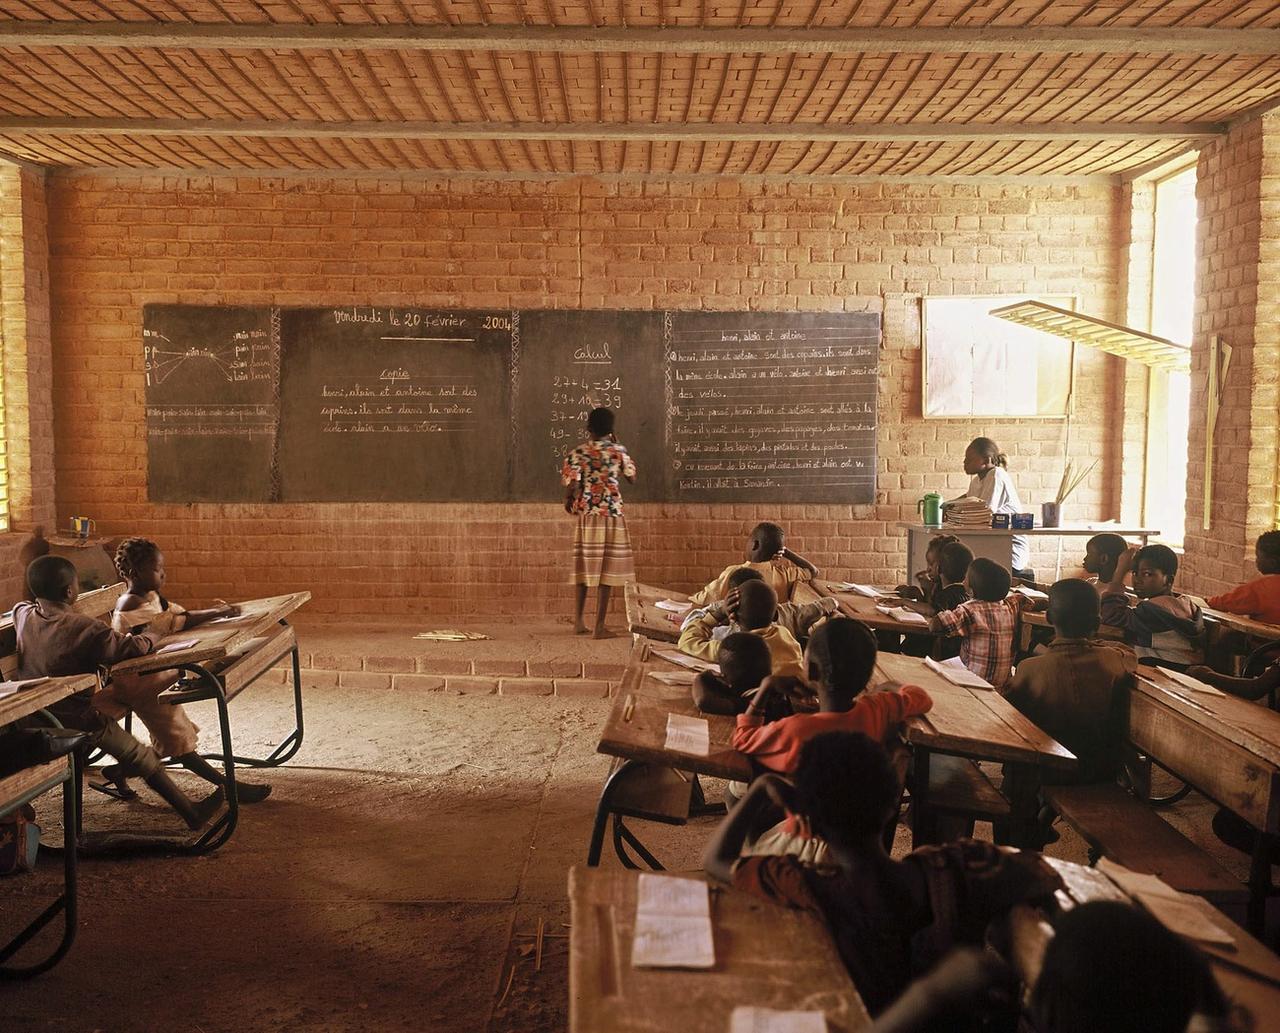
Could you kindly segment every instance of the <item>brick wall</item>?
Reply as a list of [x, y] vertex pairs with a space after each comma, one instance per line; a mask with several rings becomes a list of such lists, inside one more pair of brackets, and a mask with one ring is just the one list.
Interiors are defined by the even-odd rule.
[[[927, 489], [958, 493], [968, 481], [959, 470], [964, 444], [979, 432], [995, 437], [1010, 454], [1014, 478], [1029, 506], [1051, 497], [1060, 477], [1067, 429], [1061, 421], [925, 421], [920, 418], [920, 294], [1077, 293], [1083, 310], [1114, 320], [1119, 314], [1120, 228], [1126, 218], [1119, 190], [1106, 186], [903, 185], [783, 186], [732, 181], [634, 186], [590, 181], [516, 183], [411, 179], [58, 174], [50, 184], [59, 514], [89, 513], [104, 532], [152, 534], [168, 547], [173, 591], [180, 598], [259, 595], [301, 586], [313, 589], [317, 612], [367, 612], [379, 603], [403, 612], [548, 612], [564, 606], [569, 525], [557, 505], [154, 505], [147, 501], [140, 324], [143, 303], [479, 306], [833, 310], [883, 307], [885, 333], [881, 365], [878, 499], [874, 506], [633, 505], [628, 509], [642, 580], [691, 588], [740, 554], [746, 529], [761, 518], [777, 519], [791, 531], [790, 544], [836, 574], [883, 583], [903, 576], [903, 539], [889, 530]], [[1118, 515], [1117, 360], [1081, 350], [1071, 454], [1104, 461], [1070, 505], [1069, 520]], [[1052, 566], [1052, 544], [1036, 560]]]
[[[1276, 512], [1280, 355], [1280, 116], [1273, 115], [1244, 124], [1202, 150], [1198, 170], [1197, 308], [1193, 352], [1190, 455], [1184, 588], [1204, 594], [1214, 593], [1255, 575], [1252, 545], [1258, 534], [1275, 526]], [[1213, 499], [1210, 529], [1202, 527], [1207, 372], [1210, 337], [1216, 334], [1234, 349], [1217, 427], [1212, 478]]]
[[47, 217], [44, 172], [0, 161], [0, 339], [3, 343], [3, 383], [5, 410], [5, 446], [7, 454], [10, 533], [0, 535], [0, 601], [6, 606], [21, 593], [17, 551], [30, 530], [39, 525], [51, 526], [54, 519], [54, 465]]

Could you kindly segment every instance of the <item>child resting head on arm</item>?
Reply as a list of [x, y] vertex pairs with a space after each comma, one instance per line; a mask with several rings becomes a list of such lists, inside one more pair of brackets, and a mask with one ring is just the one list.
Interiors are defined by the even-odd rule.
[[723, 599], [728, 595], [728, 579], [733, 571], [746, 567], [759, 571], [782, 602], [790, 601], [794, 584], [817, 576], [817, 568], [806, 559], [786, 548], [784, 530], [776, 524], [762, 521], [753, 528], [748, 538], [745, 562], [733, 564], [727, 567], [701, 590], [690, 597], [696, 607]]

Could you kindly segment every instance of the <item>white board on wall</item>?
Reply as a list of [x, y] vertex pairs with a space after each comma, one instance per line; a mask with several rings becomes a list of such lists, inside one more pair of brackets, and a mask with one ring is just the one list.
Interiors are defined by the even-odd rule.
[[1037, 300], [1074, 311], [1075, 296], [1023, 295], [1007, 296], [922, 298], [923, 374], [922, 414], [925, 418], [986, 417], [1063, 418], [1068, 415], [1073, 377], [1073, 343], [988, 315], [992, 309], [1026, 300]]

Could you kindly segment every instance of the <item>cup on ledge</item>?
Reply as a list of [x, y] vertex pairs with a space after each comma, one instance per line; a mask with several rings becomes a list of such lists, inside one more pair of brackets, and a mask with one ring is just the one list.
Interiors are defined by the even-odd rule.
[[1041, 526], [1045, 528], [1059, 528], [1061, 525], [1061, 504], [1055, 501], [1042, 503], [1042, 519]]
[[88, 538], [95, 528], [95, 522], [91, 518], [83, 517], [72, 517], [70, 520], [71, 530], [73, 534], [81, 538]]

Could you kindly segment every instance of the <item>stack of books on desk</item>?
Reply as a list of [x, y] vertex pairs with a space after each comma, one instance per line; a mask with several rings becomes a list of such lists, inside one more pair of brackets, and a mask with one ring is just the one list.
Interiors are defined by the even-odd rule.
[[944, 523], [963, 528], [991, 527], [992, 513], [988, 505], [981, 500], [971, 496], [966, 496], [960, 499], [944, 504]]

